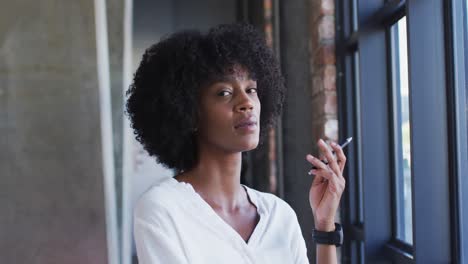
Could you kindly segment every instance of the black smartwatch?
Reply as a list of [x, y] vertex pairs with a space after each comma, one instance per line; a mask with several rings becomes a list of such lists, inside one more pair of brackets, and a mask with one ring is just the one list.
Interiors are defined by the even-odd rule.
[[314, 242], [318, 244], [335, 245], [336, 247], [340, 247], [343, 243], [343, 230], [341, 225], [337, 223], [335, 223], [335, 231], [328, 232], [320, 231], [313, 229], [312, 236]]

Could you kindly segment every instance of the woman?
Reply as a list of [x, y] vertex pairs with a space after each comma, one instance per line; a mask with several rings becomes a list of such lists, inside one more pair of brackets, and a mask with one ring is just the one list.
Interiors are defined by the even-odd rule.
[[[172, 263], [308, 263], [305, 244], [295, 212], [287, 203], [272, 194], [257, 191], [240, 183], [242, 153], [256, 148], [281, 110], [284, 96], [284, 82], [277, 62], [261, 35], [252, 26], [244, 24], [219, 25], [205, 34], [195, 31], [186, 31], [175, 33], [149, 48], [145, 53], [128, 92], [127, 110], [137, 139], [149, 154], [166, 166], [177, 171], [177, 175], [154, 186], [139, 199], [134, 212], [134, 232], [138, 257], [141, 264]], [[308, 173], [315, 174], [310, 190], [309, 198], [316, 230], [326, 232], [335, 231], [334, 219], [345, 184], [342, 174], [346, 158], [339, 146], [332, 144], [331, 148], [321, 139], [318, 144], [324, 157], [329, 161], [328, 165], [308, 154], [306, 160], [318, 168]], [[317, 244], [317, 263], [336, 263], [336, 245]]]

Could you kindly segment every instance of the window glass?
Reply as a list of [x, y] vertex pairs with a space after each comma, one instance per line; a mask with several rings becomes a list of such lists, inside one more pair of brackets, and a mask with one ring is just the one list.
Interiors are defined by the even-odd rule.
[[412, 245], [412, 213], [411, 180], [411, 141], [409, 102], [408, 57], [407, 46], [406, 17], [402, 17], [396, 24], [392, 26], [393, 42], [393, 66], [394, 99], [395, 131], [395, 173], [395, 185], [396, 213], [397, 224], [396, 237]]
[[468, 136], [468, 51], [468, 4], [468, 0], [465, 3], [465, 11], [464, 15], [465, 23], [465, 37], [464, 41], [465, 45], [465, 71], [466, 69], [465, 78], [465, 86], [466, 92], [465, 90], [466, 101], [465, 99], [466, 104], [465, 109], [467, 120], [467, 138]]

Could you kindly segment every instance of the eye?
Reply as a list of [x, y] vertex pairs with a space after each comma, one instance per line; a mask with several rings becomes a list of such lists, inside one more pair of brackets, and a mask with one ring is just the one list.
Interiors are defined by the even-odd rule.
[[220, 92], [219, 91], [218, 96], [222, 96], [222, 97], [230, 95], [232, 93], [229, 91], [224, 90]]
[[249, 93], [257, 93], [257, 88], [248, 88], [247, 91]]

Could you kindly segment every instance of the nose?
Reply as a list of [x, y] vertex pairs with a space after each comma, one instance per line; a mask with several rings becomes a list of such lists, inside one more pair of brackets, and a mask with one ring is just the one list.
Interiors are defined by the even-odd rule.
[[252, 111], [254, 107], [254, 105], [252, 101], [248, 96], [249, 95], [244, 94], [240, 97], [242, 97], [240, 101], [236, 106], [236, 111], [239, 112], [243, 112]]

